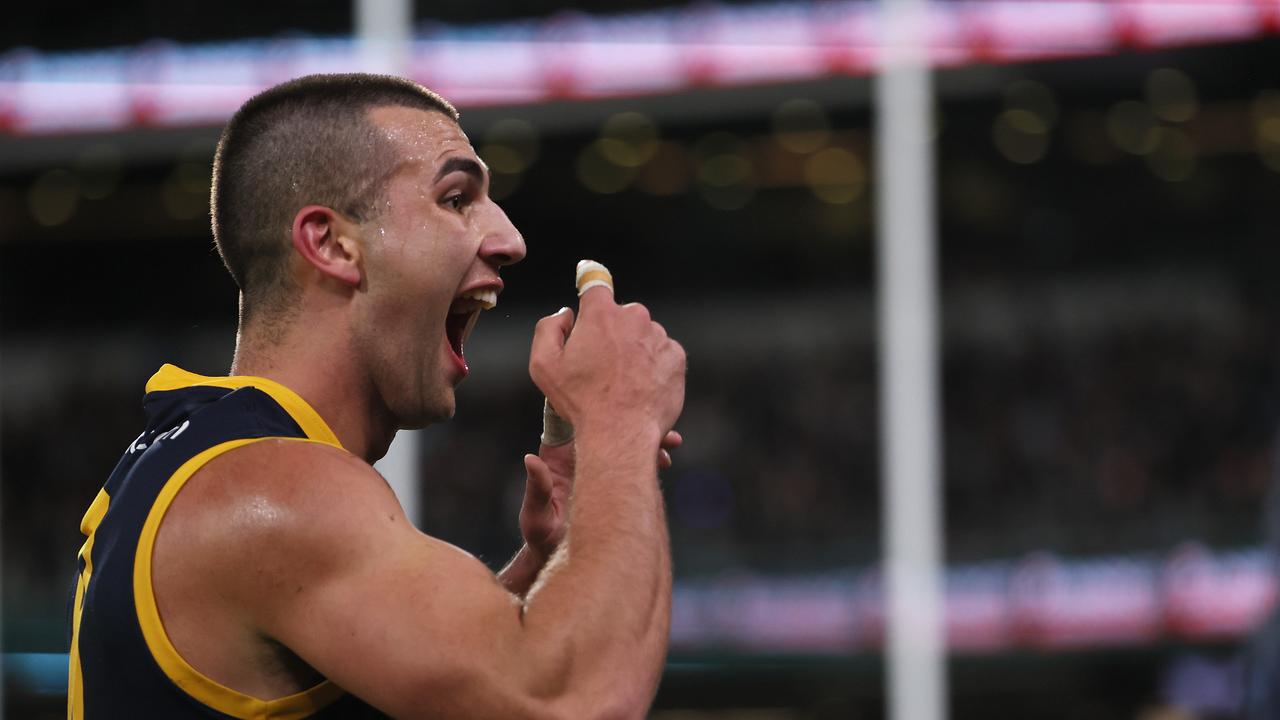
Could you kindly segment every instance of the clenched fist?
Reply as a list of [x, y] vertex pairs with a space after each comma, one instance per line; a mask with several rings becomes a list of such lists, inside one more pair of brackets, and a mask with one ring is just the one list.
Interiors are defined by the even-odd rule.
[[582, 294], [576, 325], [573, 312], [567, 309], [542, 319], [536, 327], [531, 350], [530, 375], [560, 414], [580, 430], [590, 428], [611, 429], [651, 441], [656, 446], [676, 422], [683, 408], [686, 360], [683, 348], [667, 336], [664, 328], [652, 320], [647, 309], [639, 304], [618, 305], [607, 288], [595, 287]]

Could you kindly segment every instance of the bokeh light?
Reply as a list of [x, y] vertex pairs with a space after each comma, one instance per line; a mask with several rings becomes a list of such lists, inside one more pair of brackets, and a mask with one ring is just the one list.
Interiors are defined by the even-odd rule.
[[1155, 132], [1156, 141], [1152, 151], [1144, 157], [1147, 166], [1157, 177], [1170, 182], [1180, 182], [1189, 178], [1195, 169], [1197, 160], [1197, 151], [1190, 137], [1181, 129], [1169, 127], [1160, 127]]
[[538, 132], [530, 123], [518, 118], [503, 118], [493, 124], [484, 134], [484, 143], [480, 147], [479, 155], [489, 167], [489, 196], [496, 200], [503, 200], [513, 195], [524, 182], [525, 173], [538, 158], [539, 143]]
[[771, 122], [775, 141], [782, 147], [789, 151], [800, 154], [808, 154], [816, 151], [828, 144], [831, 134], [831, 127], [825, 111], [822, 106], [811, 100], [800, 98], [785, 101], [772, 113]]
[[601, 140], [596, 140], [584, 147], [579, 153], [576, 164], [576, 172], [579, 182], [590, 191], [599, 194], [612, 194], [620, 192], [628, 187], [636, 175], [636, 168], [623, 166], [611, 161], [603, 149]]
[[1058, 103], [1051, 89], [1042, 83], [1030, 80], [1018, 80], [1008, 85], [1004, 92], [1004, 106], [1007, 111], [1022, 111], [1036, 117], [1047, 130], [1056, 126], [1059, 115]]
[[535, 127], [527, 121], [516, 118], [505, 118], [494, 123], [484, 134], [482, 148], [503, 148], [505, 152], [501, 169], [490, 165], [491, 169], [507, 173], [523, 172], [533, 165], [538, 158], [540, 147], [539, 135]]
[[1145, 83], [1145, 96], [1155, 115], [1164, 120], [1171, 122], [1187, 122], [1198, 112], [1198, 100], [1195, 85], [1189, 76], [1179, 70], [1171, 68], [1160, 68], [1150, 74]]
[[1159, 140], [1158, 123], [1156, 116], [1149, 106], [1136, 101], [1123, 101], [1112, 106], [1107, 115], [1106, 124], [1108, 135], [1116, 146], [1125, 152], [1136, 155], [1146, 155], [1154, 150]]
[[1004, 157], [1012, 162], [1020, 164], [1029, 164], [1037, 162], [1045, 156], [1049, 145], [1049, 127], [1041, 116], [1025, 109], [1009, 109], [996, 118], [992, 131], [993, 142]]
[[1255, 145], [1260, 158], [1266, 166], [1280, 173], [1280, 91], [1268, 89], [1264, 91], [1254, 100], [1251, 113], [1255, 132]]
[[640, 166], [649, 160], [657, 149], [659, 138], [657, 126], [648, 117], [636, 112], [622, 112], [614, 115], [607, 120], [601, 129], [599, 150], [610, 162], [623, 167], [632, 168]]
[[738, 210], [745, 206], [754, 195], [756, 182], [754, 164], [747, 158], [745, 145], [739, 137], [726, 132], [716, 132], [704, 137], [696, 144], [694, 152], [697, 162], [697, 177], [703, 198], [712, 207], [722, 210]]
[[39, 176], [32, 185], [28, 193], [28, 207], [32, 216], [38, 224], [48, 227], [58, 226], [68, 221], [75, 212], [79, 202], [80, 190], [80, 182], [76, 175], [65, 169], [58, 168], [48, 171]]
[[804, 171], [806, 182], [815, 195], [826, 204], [846, 204], [852, 202], [862, 195], [866, 186], [867, 177], [865, 165], [860, 157], [852, 152], [843, 148], [833, 147], [821, 150], [807, 159]]
[[536, 130], [529, 122], [516, 118], [505, 118], [494, 123], [484, 134], [484, 141], [478, 153], [490, 170], [490, 197], [496, 200], [502, 200], [512, 195], [522, 184], [523, 175], [536, 160], [539, 152], [539, 138]]
[[1049, 133], [1057, 122], [1059, 113], [1058, 104], [1053, 92], [1044, 84], [1030, 80], [1019, 80], [1008, 84], [1003, 94], [1004, 109], [994, 122], [992, 128], [992, 140], [1000, 154], [1008, 160], [1017, 164], [1031, 164], [1039, 161], [1046, 155], [1050, 141]]

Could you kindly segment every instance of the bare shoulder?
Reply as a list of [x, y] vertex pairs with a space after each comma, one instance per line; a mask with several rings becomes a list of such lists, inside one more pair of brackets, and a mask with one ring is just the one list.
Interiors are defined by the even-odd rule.
[[[228, 686], [261, 697], [278, 697], [302, 690], [320, 676], [298, 667], [296, 653], [285, 649], [272, 628], [306, 608], [306, 597], [328, 578], [348, 576], [387, 545], [413, 541], [414, 531], [384, 479], [369, 464], [335, 447], [313, 442], [273, 438], [250, 443], [213, 458], [187, 480], [165, 513], [152, 553], [152, 583], [167, 635], [181, 654], [203, 673]], [[313, 634], [327, 625], [318, 621], [304, 631]]]
[[[421, 533], [408, 522], [389, 486], [369, 465], [332, 447], [287, 440], [266, 440], [232, 450], [192, 476], [163, 522], [155, 556], [157, 567], [168, 567], [168, 579], [157, 581], [157, 592], [188, 618], [186, 637], [205, 644], [212, 666], [237, 668], [267, 639], [278, 644], [319, 674], [392, 716], [529, 716], [521, 708], [535, 701], [524, 692], [531, 666], [519, 600], [506, 591], [483, 563], [461, 549]], [[244, 650], [237, 656], [223, 653], [230, 641]], [[498, 708], [491, 712], [466, 712], [472, 706]]]
[[274, 438], [252, 443], [218, 456], [194, 474], [175, 499], [162, 524], [157, 545], [157, 562], [163, 552], [180, 552], [187, 563], [202, 568], [203, 582], [216, 583], [224, 592], [233, 593], [240, 587], [260, 597], [264, 578], [283, 580], [301, 573], [314, 573], [347, 559], [382, 532], [402, 531], [411, 528], [392, 490], [370, 465], [338, 448], [313, 442]]
[[[195, 505], [198, 514], [216, 516], [222, 529], [238, 531], [281, 526], [282, 522], [293, 520], [295, 511], [322, 516], [331, 512], [348, 512], [370, 506], [398, 506], [396, 498], [382, 477], [366, 462], [338, 448], [322, 443], [284, 438], [269, 438], [240, 447], [215, 457], [193, 475], [179, 495], [175, 507], [185, 497], [185, 505]], [[343, 501], [356, 502], [354, 506], [344, 505]]]
[[[202, 485], [214, 492], [224, 491], [231, 504], [261, 506], [265, 509], [304, 511], [308, 517], [326, 517], [331, 514], [343, 516], [377, 507], [399, 507], [398, 501], [384, 479], [365, 461], [337, 447], [317, 442], [284, 438], [271, 438], [246, 445], [212, 460], [200, 473], [207, 475]], [[292, 517], [276, 513], [249, 513], [243, 519], [247, 521], [266, 521], [273, 526]]]

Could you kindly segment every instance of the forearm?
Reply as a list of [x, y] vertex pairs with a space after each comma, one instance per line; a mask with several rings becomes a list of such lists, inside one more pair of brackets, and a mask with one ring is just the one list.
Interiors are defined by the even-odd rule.
[[525, 625], [531, 636], [555, 653], [558, 647], [571, 654], [550, 663], [570, 670], [564, 686], [594, 709], [607, 701], [627, 713], [642, 713], [653, 696], [665, 656], [670, 622], [671, 568], [666, 523], [653, 459], [658, 447], [658, 435], [637, 438], [634, 428], [603, 429], [580, 428], [577, 442], [577, 474], [567, 546], [548, 564], [525, 603]]

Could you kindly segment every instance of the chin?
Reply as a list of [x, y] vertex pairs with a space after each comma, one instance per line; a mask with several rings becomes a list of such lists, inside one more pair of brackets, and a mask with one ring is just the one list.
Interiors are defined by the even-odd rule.
[[447, 421], [454, 416], [456, 409], [456, 401], [451, 391], [446, 398], [438, 398], [433, 402], [426, 402], [415, 408], [404, 408], [396, 413], [397, 426], [401, 429], [413, 430], [424, 428], [432, 424]]

